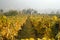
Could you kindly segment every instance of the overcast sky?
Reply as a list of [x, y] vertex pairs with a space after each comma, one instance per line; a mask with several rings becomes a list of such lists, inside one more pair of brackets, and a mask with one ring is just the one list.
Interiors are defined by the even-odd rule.
[[27, 8], [40, 9], [60, 9], [60, 0], [0, 0], [0, 9], [6, 9], [4, 10], [13, 9], [19, 9], [17, 10]]

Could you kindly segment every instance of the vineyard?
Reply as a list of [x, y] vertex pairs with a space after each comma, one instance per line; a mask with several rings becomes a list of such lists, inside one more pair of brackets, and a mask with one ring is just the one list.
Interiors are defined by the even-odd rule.
[[0, 15], [0, 40], [60, 40], [60, 18], [56, 16], [42, 15], [36, 15], [32, 14], [34, 15], [25, 14], [22, 14], [13, 16]]
[[0, 0], [0, 40], [60, 40], [60, 0]]

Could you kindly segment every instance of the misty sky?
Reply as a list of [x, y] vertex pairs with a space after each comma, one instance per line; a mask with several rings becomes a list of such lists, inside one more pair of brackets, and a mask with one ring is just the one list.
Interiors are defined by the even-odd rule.
[[17, 10], [22, 9], [26, 8], [27, 10], [27, 8], [40, 9], [60, 9], [60, 0], [0, 0], [0, 9], [6, 9], [4, 10], [13, 9], [19, 9]]

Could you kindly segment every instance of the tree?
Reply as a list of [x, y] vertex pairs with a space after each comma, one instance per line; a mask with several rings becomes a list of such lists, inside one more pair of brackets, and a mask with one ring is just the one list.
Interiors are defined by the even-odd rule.
[[25, 10], [24, 8], [22, 11], [23, 14], [26, 14], [27, 12], [26, 8]]
[[56, 14], [59, 14], [60, 12], [58, 11], [57, 10]]
[[0, 12], [3, 12], [3, 9], [1, 9]]
[[4, 13], [4, 15], [9, 16], [14, 16], [18, 14], [19, 13], [15, 10], [11, 10], [9, 11]]
[[34, 9], [34, 13], [37, 13], [36, 9], [35, 11]]
[[60, 12], [58, 10], [56, 13], [56, 16], [60, 17]]
[[29, 8], [30, 9], [23, 9], [22, 12], [26, 14], [32, 14], [35, 13], [33, 14], [37, 13], [37, 11], [33, 9]]

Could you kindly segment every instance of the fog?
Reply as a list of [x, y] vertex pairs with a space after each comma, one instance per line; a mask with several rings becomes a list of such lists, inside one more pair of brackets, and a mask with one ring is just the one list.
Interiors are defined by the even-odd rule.
[[17, 9], [18, 10], [31, 8], [35, 9], [39, 11], [39, 10], [50, 9], [48, 10], [52, 9], [55, 10], [56, 9], [60, 9], [60, 0], [0, 0], [0, 9], [8, 10], [11, 9]]

